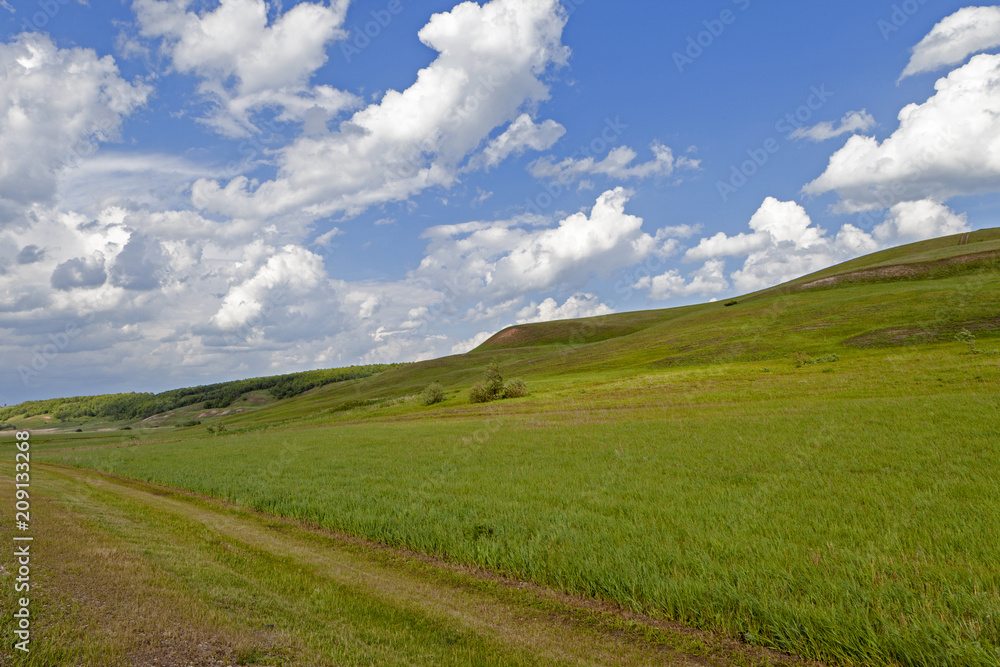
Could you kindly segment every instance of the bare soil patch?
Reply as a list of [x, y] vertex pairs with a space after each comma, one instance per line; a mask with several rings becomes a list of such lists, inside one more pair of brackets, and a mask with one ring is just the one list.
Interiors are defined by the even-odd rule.
[[795, 289], [802, 290], [839, 285], [846, 282], [876, 282], [918, 277], [929, 274], [936, 270], [961, 265], [973, 265], [1000, 258], [1000, 251], [990, 251], [958, 256], [936, 261], [907, 264], [898, 264], [889, 266], [858, 270], [812, 281], [800, 285]]
[[847, 339], [843, 344], [851, 346], [867, 348], [894, 345], [921, 344], [951, 340], [955, 334], [964, 329], [971, 332], [1000, 330], [1000, 318], [994, 318], [990, 320], [967, 322], [936, 328], [896, 328], [876, 330]]

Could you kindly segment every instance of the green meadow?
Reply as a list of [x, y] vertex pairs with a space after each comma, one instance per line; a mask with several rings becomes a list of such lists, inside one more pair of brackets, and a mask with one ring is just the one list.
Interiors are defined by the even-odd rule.
[[[748, 646], [774, 649], [807, 659], [847, 665], [999, 665], [1000, 651], [1000, 230], [983, 230], [961, 247], [954, 236], [887, 251], [729, 302], [513, 327], [466, 354], [391, 368], [375, 375], [329, 384], [283, 400], [265, 395], [242, 412], [205, 417], [201, 424], [133, 422], [129, 431], [96, 430], [83, 421], [36, 437], [36, 459], [189, 491], [273, 516], [619, 606], [625, 611], [720, 634]], [[528, 397], [471, 405], [467, 395], [492, 360], [506, 377], [523, 377], [531, 393]], [[445, 401], [426, 406], [420, 394], [431, 381], [443, 385]], [[39, 418], [9, 411], [7, 421], [19, 426]]]

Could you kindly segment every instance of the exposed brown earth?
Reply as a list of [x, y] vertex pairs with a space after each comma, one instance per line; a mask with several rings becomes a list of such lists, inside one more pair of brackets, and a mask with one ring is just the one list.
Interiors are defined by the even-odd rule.
[[821, 287], [826, 287], [848, 282], [872, 282], [914, 277], [925, 275], [937, 270], [958, 265], [973, 265], [1000, 258], [1000, 251], [989, 251], [948, 258], [936, 261], [906, 264], [898, 264], [848, 272], [812, 281], [799, 285], [796, 289], [802, 290]]
[[488, 343], [495, 343], [505, 341], [513, 343], [526, 338], [519, 327], [511, 327], [496, 334], [486, 341]]
[[1000, 330], [1000, 317], [984, 321], [965, 322], [938, 328], [897, 328], [876, 330], [847, 339], [843, 344], [859, 347], [871, 347], [884, 345], [921, 344], [939, 341], [951, 340], [955, 334], [965, 329], [971, 332]]
[[141, 424], [142, 423], [161, 420], [174, 416], [174, 413], [170, 412], [171, 413], [166, 413], [154, 415], [142, 420]]

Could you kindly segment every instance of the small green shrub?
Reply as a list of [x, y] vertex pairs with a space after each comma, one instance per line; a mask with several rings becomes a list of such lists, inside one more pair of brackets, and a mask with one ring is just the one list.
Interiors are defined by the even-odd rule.
[[481, 383], [477, 383], [470, 391], [469, 398], [470, 403], [485, 403], [494, 399], [488, 395], [488, 394]]
[[976, 338], [974, 334], [966, 329], [964, 329], [960, 332], [954, 335], [954, 341], [967, 345], [970, 353], [975, 354], [979, 351], [976, 348]]
[[484, 403], [496, 400], [523, 397], [529, 394], [526, 384], [521, 378], [515, 378], [507, 382], [504, 381], [496, 361], [491, 361], [484, 374], [482, 380], [473, 387], [470, 391], [469, 399], [471, 403]]
[[529, 392], [525, 382], [520, 378], [515, 378], [504, 384], [502, 396], [505, 399], [520, 398], [528, 396]]
[[800, 368], [804, 366], [826, 363], [832, 363], [840, 361], [840, 357], [839, 354], [834, 353], [811, 358], [802, 353], [798, 353], [795, 357], [796, 361], [796, 366]]
[[424, 389], [421, 395], [421, 401], [423, 405], [428, 406], [445, 401], [445, 395], [443, 387], [439, 382], [433, 382]]

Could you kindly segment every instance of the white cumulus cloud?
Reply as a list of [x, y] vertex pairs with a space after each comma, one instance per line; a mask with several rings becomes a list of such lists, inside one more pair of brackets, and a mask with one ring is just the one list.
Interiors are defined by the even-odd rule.
[[913, 53], [900, 79], [916, 74], [933, 71], [962, 62], [969, 55], [1000, 46], [1000, 6], [972, 6], [963, 8], [939, 22], [913, 49]]
[[277, 179], [256, 186], [242, 176], [223, 185], [211, 180], [200, 180], [193, 188], [193, 203], [210, 211], [237, 217], [268, 217], [292, 212], [318, 217], [336, 212], [356, 213], [374, 204], [401, 200], [433, 186], [447, 186], [455, 182], [460, 163], [480, 146], [493, 130], [518, 118], [522, 106], [546, 99], [550, 89], [541, 79], [550, 67], [564, 64], [569, 51], [560, 43], [566, 16], [557, 0], [494, 0], [481, 6], [467, 1], [447, 12], [434, 15], [418, 34], [422, 42], [439, 53], [436, 59], [418, 73], [416, 81], [404, 91], [389, 90], [380, 101], [361, 109], [333, 133], [300, 137], [280, 152]]
[[[897, 235], [888, 231], [878, 241], [869, 234], [851, 224], [845, 224], [832, 239], [825, 230], [814, 225], [809, 215], [801, 205], [793, 201], [781, 201], [768, 196], [749, 221], [750, 231], [731, 236], [721, 233], [703, 239], [685, 253], [685, 260], [705, 262], [704, 266], [686, 279], [675, 269], [660, 276], [640, 280], [636, 287], [650, 290], [650, 297], [662, 299], [678, 296], [719, 294], [733, 287], [742, 292], [748, 292], [776, 285], [860, 255], [872, 252], [898, 239]], [[744, 264], [727, 278], [724, 273], [722, 257], [745, 257]]]
[[476, 348], [490, 338], [494, 332], [480, 332], [471, 338], [457, 343], [451, 347], [451, 354], [464, 354]]
[[921, 104], [910, 104], [899, 112], [899, 128], [881, 143], [873, 137], [854, 135], [831, 157], [824, 173], [803, 188], [804, 194], [817, 195], [836, 190], [841, 198], [837, 211], [854, 212], [887, 208], [898, 202], [928, 199], [942, 202], [954, 196], [1000, 191], [1000, 55], [982, 54], [935, 83], [936, 94]]
[[294, 246], [286, 246], [272, 256], [247, 280], [231, 287], [225, 297], [221, 306], [212, 319], [213, 323], [222, 329], [229, 330], [251, 322], [262, 314], [266, 308], [283, 306], [285, 301], [317, 286], [326, 275], [321, 258], [305, 249]]
[[707, 238], [702, 238], [697, 246], [686, 251], [685, 260], [695, 261], [728, 256], [744, 256], [754, 251], [762, 249], [772, 243], [769, 235], [765, 233], [741, 233], [730, 237], [723, 232], [719, 232], [715, 235]]
[[849, 112], [842, 117], [838, 124], [828, 121], [822, 122], [810, 127], [797, 128], [790, 136], [794, 139], [806, 139], [817, 142], [823, 141], [850, 133], [865, 132], [874, 127], [876, 123], [874, 117], [865, 110]]
[[549, 149], [567, 132], [562, 125], [553, 120], [547, 120], [537, 125], [528, 114], [523, 114], [509, 125], [505, 131], [490, 142], [474, 162], [488, 168], [496, 166], [512, 154], [519, 154], [528, 149], [540, 151]]
[[884, 242], [906, 243], [972, 231], [965, 214], [957, 214], [945, 206], [929, 200], [900, 202], [889, 209], [884, 222], [873, 229], [874, 237]]
[[724, 274], [725, 261], [720, 259], [713, 259], [705, 262], [701, 268], [691, 273], [686, 281], [678, 270], [674, 269], [655, 277], [644, 277], [632, 286], [636, 289], [647, 290], [649, 298], [655, 300], [664, 300], [676, 297], [683, 297], [695, 295], [707, 296], [720, 293], [729, 289], [730, 285]]
[[540, 228], [518, 226], [511, 221], [492, 223], [479, 222], [432, 228], [425, 233], [432, 240], [427, 254], [413, 275], [440, 284], [452, 284], [464, 294], [487, 295], [496, 303], [533, 290], [545, 290], [564, 285], [579, 285], [589, 280], [592, 274], [602, 274], [642, 261], [653, 255], [664, 256], [673, 252], [677, 243], [662, 230], [653, 235], [642, 231], [643, 220], [624, 211], [631, 192], [618, 187], [600, 195], [589, 213], [580, 212], [563, 219], [554, 227]]
[[539, 303], [533, 301], [517, 313], [517, 324], [584, 318], [610, 314], [615, 311], [601, 301], [597, 295], [588, 293], [579, 293], [570, 297], [561, 305], [554, 299], [550, 297]]
[[200, 14], [187, 9], [190, 3], [174, 0], [135, 0], [134, 7], [143, 36], [163, 40], [163, 46], [177, 71], [201, 78], [200, 91], [218, 105], [206, 122], [221, 133], [232, 136], [247, 135], [255, 130], [251, 117], [254, 112], [268, 107], [280, 110], [282, 120], [303, 120], [309, 110], [318, 109], [328, 118], [358, 102], [354, 96], [327, 86], [308, 87], [309, 79], [327, 60], [326, 49], [328, 43], [345, 35], [342, 28], [349, 0], [336, 0], [328, 4], [299, 3], [269, 23], [265, 0], [222, 0], [214, 10]]
[[146, 102], [151, 88], [140, 82], [131, 83], [121, 78], [113, 57], [99, 57], [93, 50], [80, 48], [60, 49], [45, 34], [23, 33], [8, 43], [0, 43], [0, 159], [0, 198], [23, 205], [35, 202], [50, 202], [55, 195], [59, 177], [67, 167], [78, 165], [94, 153], [100, 143], [117, 140], [122, 120]]
[[635, 150], [627, 146], [621, 146], [611, 150], [605, 158], [599, 161], [592, 157], [577, 159], [571, 157], [555, 163], [552, 157], [540, 158], [529, 165], [529, 171], [536, 178], [566, 184], [589, 175], [602, 175], [619, 180], [642, 179], [657, 176], [670, 176], [677, 169], [698, 169], [701, 162], [684, 156], [675, 157], [672, 149], [658, 142], [654, 142], [651, 147], [654, 156], [652, 160], [641, 163], [634, 163], [638, 155]]

